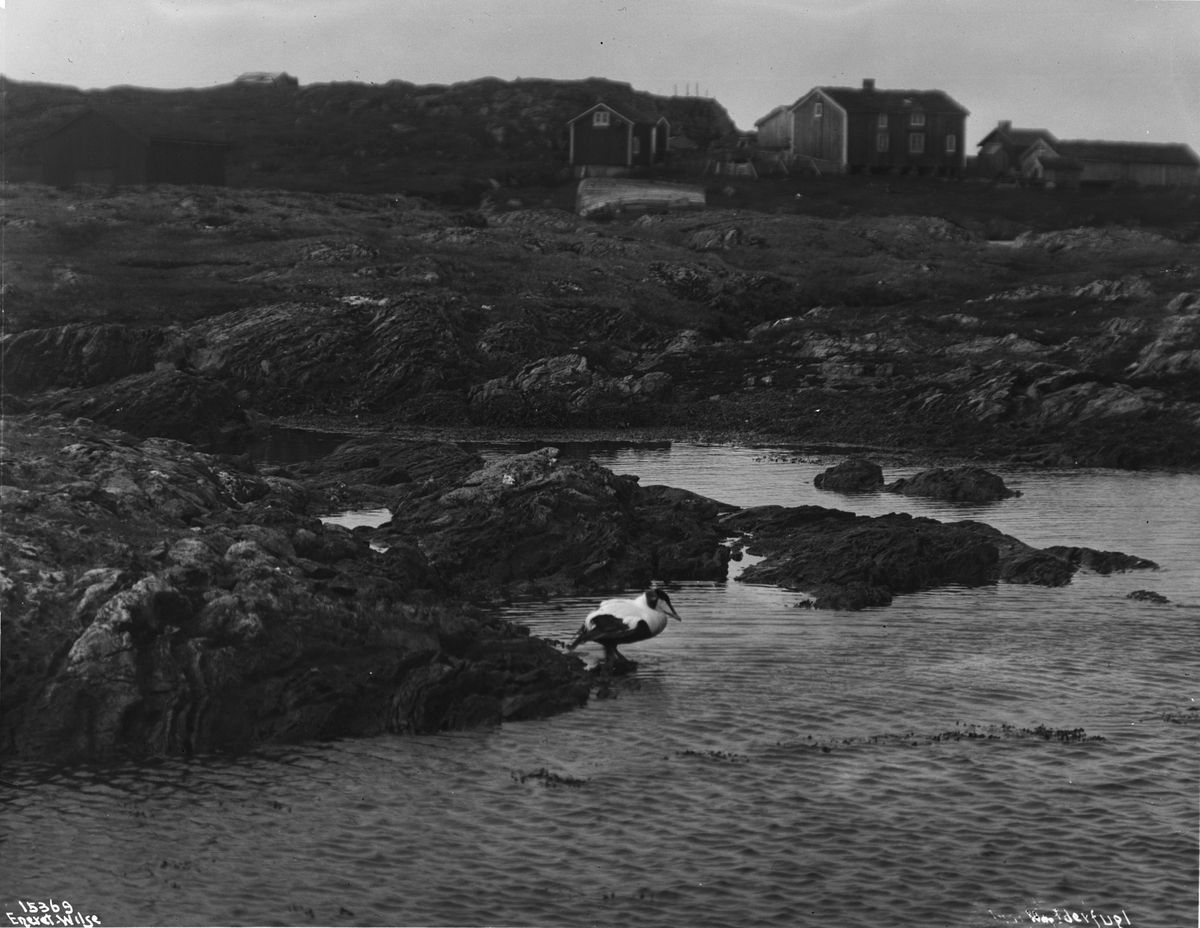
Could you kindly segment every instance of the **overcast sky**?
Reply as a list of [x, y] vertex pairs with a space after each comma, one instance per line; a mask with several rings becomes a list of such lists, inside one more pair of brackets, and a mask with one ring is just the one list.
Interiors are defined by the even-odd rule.
[[718, 99], [743, 130], [778, 104], [792, 102], [816, 84], [854, 85], [871, 76], [881, 88], [943, 89], [969, 110], [968, 137], [972, 147], [1001, 119], [1050, 130], [1060, 137], [1186, 142], [1200, 153], [1200, 2], [1193, 0], [679, 0], [8, 0], [0, 13], [3, 46], [0, 70], [11, 78], [93, 87], [127, 84], [152, 87], [200, 87], [227, 82], [246, 70], [287, 70], [304, 84], [331, 81], [449, 83], [481, 77], [611, 78], [657, 94], [698, 92]]

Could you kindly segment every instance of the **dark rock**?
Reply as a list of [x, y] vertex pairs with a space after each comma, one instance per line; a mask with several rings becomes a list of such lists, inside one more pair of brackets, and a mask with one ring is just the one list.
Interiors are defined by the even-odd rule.
[[693, 251], [729, 250], [742, 243], [742, 230], [735, 227], [724, 229], [703, 229], [692, 234], [688, 241], [688, 245]]
[[3, 372], [4, 391], [22, 394], [64, 387], [87, 388], [109, 383], [127, 376], [154, 370], [156, 358], [155, 354], [163, 339], [162, 329], [138, 329], [116, 324], [70, 324], [4, 335], [0, 340], [0, 368]]
[[986, 238], [995, 241], [1013, 241], [1020, 235], [1031, 231], [1030, 227], [1002, 217], [994, 217], [987, 220], [983, 225]]
[[1019, 492], [1008, 488], [1001, 477], [976, 465], [942, 469], [940, 468], [921, 472], [910, 478], [900, 478], [884, 487], [885, 492], [898, 493], [906, 496], [923, 497], [954, 502], [979, 503], [991, 502], [1019, 496]]
[[[320, 485], [324, 477], [334, 478], [346, 483], [358, 482], [389, 485], [436, 478], [442, 480], [455, 480], [479, 468], [482, 460], [478, 455], [464, 450], [455, 443], [427, 440], [401, 440], [363, 437], [350, 439], [321, 459], [296, 466], [296, 472]], [[408, 480], [397, 480], [389, 484], [384, 481], [402, 472]]]
[[1132, 600], [1160, 604], [1166, 604], [1171, 601], [1165, 596], [1154, 591], [1146, 590], [1136, 590], [1128, 594], [1126, 598]]
[[419, 487], [429, 481], [451, 481], [461, 478], [482, 465], [482, 458], [453, 443], [428, 440], [402, 440], [365, 437], [350, 439], [322, 458], [296, 465], [292, 469], [329, 511], [385, 505], [395, 497], [397, 491], [414, 484]]
[[[902, 513], [871, 518], [813, 506], [792, 507], [766, 506], [743, 510], [723, 518], [722, 525], [750, 536], [751, 551], [766, 559], [747, 568], [738, 579], [750, 583], [768, 583], [809, 594], [815, 608], [854, 609], [890, 604], [894, 595], [954, 584], [976, 586], [999, 581], [1059, 586], [1069, 582], [1079, 564], [1098, 552], [1071, 557], [1059, 554], [1070, 549], [1037, 550], [983, 523], [969, 521], [946, 523]], [[1131, 568], [1153, 566], [1151, 562], [1114, 553], [1109, 559], [1123, 559]]]
[[627, 424], [644, 403], [669, 399], [672, 386], [671, 375], [660, 370], [640, 375], [608, 376], [593, 370], [586, 356], [574, 353], [540, 360], [527, 365], [516, 374], [494, 379], [472, 388], [469, 395], [472, 420], [478, 423], [519, 425], [530, 423], [544, 423], [573, 427]]
[[[250, 749], [257, 744], [388, 731], [431, 732], [551, 714], [583, 703], [591, 687], [581, 661], [516, 627], [457, 602], [428, 603], [442, 584], [415, 543], [401, 538], [381, 555], [353, 532], [322, 524], [305, 513], [308, 497], [288, 481], [225, 470], [221, 460], [164, 439], [141, 440], [88, 423], [30, 416], [6, 421], [5, 452], [23, 486], [3, 486], [5, 530], [0, 536], [4, 622], [0, 627], [0, 755], [64, 762], [111, 757]], [[248, 502], [238, 501], [253, 480], [261, 481]]]
[[1061, 546], [1050, 546], [1047, 551], [1075, 566], [1084, 568], [1100, 574], [1109, 574], [1115, 572], [1126, 572], [1132, 570], [1158, 569], [1160, 565], [1150, 560], [1119, 552], [1101, 551], [1089, 548]]
[[137, 373], [103, 385], [26, 397], [27, 408], [43, 413], [56, 413], [69, 418], [86, 417], [94, 421], [144, 438], [161, 437], [197, 444], [223, 444], [248, 437], [253, 430], [241, 405], [226, 384], [190, 373], [172, 369]]
[[716, 516], [732, 508], [681, 490], [664, 487], [638, 487], [637, 477], [617, 476], [592, 461], [560, 458], [555, 448], [493, 461], [456, 483], [412, 488], [410, 495], [397, 500], [387, 531], [421, 539], [421, 548], [437, 575], [461, 595], [475, 597], [522, 590], [557, 591], [622, 589], [656, 580], [723, 579], [728, 558]]
[[882, 488], [884, 484], [883, 472], [880, 466], [864, 458], [852, 457], [814, 477], [814, 486], [819, 489], [846, 492], [865, 492], [876, 491]]
[[1048, 586], [1064, 586], [1070, 582], [1076, 571], [1076, 566], [1067, 561], [1048, 552], [1030, 549], [1016, 554], [1001, 565], [998, 578], [1004, 582]]

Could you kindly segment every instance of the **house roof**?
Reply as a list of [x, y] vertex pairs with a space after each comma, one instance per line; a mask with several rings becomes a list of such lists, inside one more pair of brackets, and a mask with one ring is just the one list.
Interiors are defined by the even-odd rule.
[[1080, 161], [1070, 158], [1052, 155], [1043, 153], [1037, 156], [1038, 161], [1044, 168], [1052, 170], [1083, 171], [1083, 165]]
[[1200, 166], [1200, 157], [1186, 144], [1174, 143], [1115, 142], [1084, 140], [1064, 140], [1054, 146], [1055, 152], [1062, 157], [1082, 161], [1113, 161], [1127, 163], [1168, 164]]
[[790, 107], [787, 105], [780, 105], [771, 110], [768, 114], [755, 121], [754, 125], [759, 126], [773, 118], [777, 115], [788, 110]]
[[[813, 89], [824, 93], [848, 112], [859, 113], [907, 113], [911, 112], [946, 113], [969, 115], [969, 111], [960, 105], [944, 92], [939, 90], [888, 90], [822, 86]], [[801, 99], [810, 95], [811, 91]]]
[[605, 108], [632, 124], [638, 124], [655, 125], [660, 122], [665, 121], [665, 117], [652, 116], [644, 113], [625, 103], [613, 103], [606, 101], [600, 101], [568, 121], [568, 124], [575, 122], [599, 108]]
[[1043, 129], [1003, 128], [998, 127], [989, 132], [977, 145], [977, 147], [995, 140], [1005, 140], [1019, 150], [1024, 150], [1040, 139], [1044, 139], [1053, 145], [1057, 143], [1055, 136], [1047, 130]]

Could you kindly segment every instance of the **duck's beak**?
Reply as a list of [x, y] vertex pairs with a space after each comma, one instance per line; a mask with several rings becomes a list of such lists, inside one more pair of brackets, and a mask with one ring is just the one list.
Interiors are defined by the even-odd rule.
[[670, 615], [678, 621], [682, 621], [681, 617], [677, 613], [672, 605], [668, 603], [667, 606], [670, 612]]

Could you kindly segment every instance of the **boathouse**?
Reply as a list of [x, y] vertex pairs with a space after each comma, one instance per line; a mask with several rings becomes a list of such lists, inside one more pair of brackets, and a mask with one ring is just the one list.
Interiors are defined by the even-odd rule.
[[1190, 186], [1200, 184], [1200, 157], [1186, 144], [1174, 143], [1116, 142], [1081, 140], [1064, 140], [1051, 146], [1055, 155], [1079, 164], [1081, 168], [1078, 183], [1085, 185], [1099, 185], [1126, 183], [1149, 186]]

